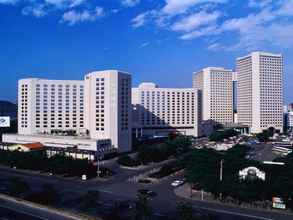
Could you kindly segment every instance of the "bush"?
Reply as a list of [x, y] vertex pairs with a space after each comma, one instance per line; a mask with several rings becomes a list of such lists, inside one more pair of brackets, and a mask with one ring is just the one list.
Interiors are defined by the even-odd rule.
[[227, 129], [229, 130], [216, 131], [212, 133], [209, 137], [209, 140], [212, 141], [223, 141], [221, 140], [225, 139], [235, 136], [239, 134], [239, 132], [238, 132], [233, 129]]
[[127, 155], [119, 157], [117, 161], [119, 165], [131, 167], [139, 166], [140, 165], [139, 161], [136, 160]]
[[180, 136], [173, 140], [169, 140], [164, 143], [150, 146], [144, 145], [140, 147], [138, 152], [137, 159], [143, 164], [147, 164], [151, 162], [160, 162], [166, 160], [172, 156], [179, 156], [186, 152], [190, 150], [191, 142], [189, 138], [182, 136]]
[[159, 171], [154, 173], [149, 176], [149, 177], [154, 178], [160, 179], [164, 177], [168, 176], [184, 168], [177, 162], [173, 162], [175, 163], [172, 163], [162, 166], [160, 170]]

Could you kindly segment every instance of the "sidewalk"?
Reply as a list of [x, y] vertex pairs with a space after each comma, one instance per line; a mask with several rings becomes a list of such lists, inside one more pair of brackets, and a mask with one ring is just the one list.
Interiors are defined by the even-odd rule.
[[188, 184], [181, 185], [183, 186], [177, 187], [174, 191], [175, 195], [179, 197], [183, 198], [187, 200], [192, 201], [207, 203], [220, 205], [224, 207], [228, 207], [239, 208], [248, 210], [261, 211], [275, 213], [287, 215], [292, 215], [293, 217], [293, 213], [288, 210], [285, 211], [281, 210], [272, 209], [271, 207], [266, 208], [264, 207], [258, 207], [254, 204], [247, 204], [239, 205], [232, 202], [222, 202], [218, 200], [214, 199], [214, 198], [210, 193], [198, 191], [193, 191], [192, 194], [192, 198], [190, 188]]

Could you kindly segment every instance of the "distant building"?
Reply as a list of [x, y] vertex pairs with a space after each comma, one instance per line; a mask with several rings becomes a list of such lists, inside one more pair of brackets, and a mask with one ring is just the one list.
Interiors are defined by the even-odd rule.
[[283, 87], [282, 83], [283, 77], [283, 59], [281, 54], [275, 54], [259, 52], [254, 52], [246, 56], [237, 59], [237, 80], [238, 84], [237, 88], [237, 115], [239, 123], [249, 126], [252, 133], [258, 133], [271, 127], [281, 131], [283, 130]]
[[220, 124], [224, 125], [233, 122], [233, 80], [236, 76], [234, 74], [232, 70], [228, 70], [220, 67], [209, 67], [201, 70], [193, 75], [193, 88], [197, 90], [198, 100], [198, 122], [200, 129], [202, 133], [211, 133], [207, 129], [203, 128], [207, 124]]
[[197, 101], [196, 91], [192, 88], [161, 88], [153, 83], [142, 83], [136, 88], [132, 88], [133, 123], [133, 126], [136, 136], [165, 136], [172, 132], [178, 132], [186, 135], [197, 136], [197, 110], [196, 99]]

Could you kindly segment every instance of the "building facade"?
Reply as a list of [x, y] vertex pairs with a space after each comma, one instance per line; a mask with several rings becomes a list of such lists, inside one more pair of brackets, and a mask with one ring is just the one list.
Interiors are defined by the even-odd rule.
[[22, 135], [43, 134], [47, 134], [70, 131], [74, 133], [81, 133], [84, 129], [84, 81], [64, 80], [49, 80], [43, 79], [31, 78], [29, 79], [23, 79], [18, 81], [18, 133]]
[[130, 151], [131, 149], [131, 82], [131, 75], [115, 70], [110, 70], [106, 71], [101, 71], [89, 73], [85, 77], [85, 126], [87, 129], [90, 137], [94, 139], [111, 139], [113, 146], [121, 152]]
[[159, 88], [153, 83], [142, 83], [136, 88], [132, 88], [133, 126], [137, 136], [151, 135], [152, 136], [163, 136], [167, 135], [171, 132], [178, 132], [186, 135], [197, 136], [197, 109], [196, 102], [197, 98], [195, 90], [191, 88]]
[[281, 54], [275, 54], [259, 52], [254, 52], [246, 56], [237, 59], [237, 78], [238, 82], [237, 95], [237, 104], [238, 122], [242, 124], [250, 126], [250, 132], [254, 133], [258, 133], [270, 127], [273, 127], [278, 130], [283, 131], [283, 87], [282, 83], [283, 77], [283, 59]]
[[114, 70], [105, 71], [93, 72], [86, 75], [84, 80], [80, 81], [68, 80], [51, 80], [32, 78], [19, 80], [18, 91], [18, 134], [12, 135], [7, 134], [3, 135], [3, 142], [10, 143], [30, 143], [39, 142], [48, 148], [57, 149], [61, 152], [65, 150], [72, 152], [90, 152], [91, 155], [101, 155], [117, 151], [122, 152], [131, 151], [131, 75]]
[[198, 72], [194, 73], [193, 78], [193, 88], [196, 89], [198, 97], [198, 123], [202, 133], [204, 134], [209, 133], [209, 128], [205, 129], [207, 122], [210, 124], [223, 124], [232, 123], [233, 121], [233, 71], [218, 67], [210, 67], [202, 69]]

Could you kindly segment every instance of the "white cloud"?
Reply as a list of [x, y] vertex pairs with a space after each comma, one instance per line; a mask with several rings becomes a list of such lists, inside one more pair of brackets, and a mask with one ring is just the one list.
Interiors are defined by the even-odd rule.
[[285, 0], [281, 5], [280, 9], [277, 12], [278, 15], [283, 16], [293, 16], [293, 0]]
[[200, 11], [202, 12], [195, 13], [188, 16], [177, 22], [172, 25], [171, 29], [175, 31], [191, 31], [203, 25], [206, 25], [214, 23], [219, 17], [220, 15], [220, 13], [216, 11], [211, 13], [209, 13], [205, 11]]
[[6, 5], [10, 4], [14, 4], [19, 0], [0, 0], [0, 4], [8, 4]]
[[104, 11], [103, 8], [99, 7], [96, 7], [95, 10], [91, 11], [87, 10], [84, 10], [80, 12], [73, 10], [67, 12], [63, 14], [61, 21], [62, 23], [66, 23], [71, 26], [76, 25], [74, 24], [88, 21], [94, 21], [104, 15]]
[[156, 16], [157, 12], [154, 10], [150, 10], [152, 11], [148, 11], [140, 14], [136, 16], [136, 17], [131, 20], [132, 26], [133, 28], [137, 28], [142, 26], [146, 24], [149, 20]]
[[139, 4], [140, 2], [140, 0], [122, 0], [122, 5], [126, 7], [133, 7]]
[[210, 26], [197, 30], [187, 33], [181, 36], [180, 39], [185, 40], [190, 40], [198, 38], [204, 36], [210, 36], [219, 34], [221, 30], [220, 30], [215, 26]]
[[71, 7], [75, 7], [80, 5], [86, 1], [87, 0], [44, 0], [45, 3], [49, 5], [53, 5], [53, 6], [61, 8], [64, 7], [66, 8]]
[[249, 7], [258, 8], [262, 8], [266, 6], [267, 6], [272, 3], [272, 0], [250, 0], [248, 1], [248, 5]]
[[150, 42], [146, 42], [142, 43], [139, 47], [139, 48], [143, 48], [149, 46], [150, 44]]
[[189, 8], [193, 7], [193, 6], [205, 3], [225, 3], [230, 0], [164, 0], [166, 1], [166, 5], [163, 7], [162, 12], [166, 14], [172, 15], [173, 14], [178, 14], [186, 12]]
[[24, 8], [23, 7], [22, 14], [25, 15], [32, 15], [38, 18], [44, 17], [47, 13], [45, 9], [45, 6], [43, 5], [37, 5], [35, 6], [28, 6]]

